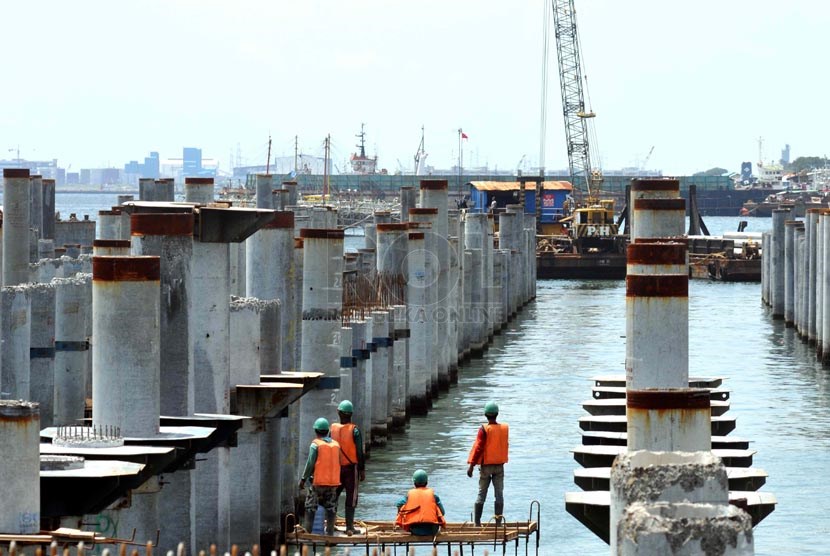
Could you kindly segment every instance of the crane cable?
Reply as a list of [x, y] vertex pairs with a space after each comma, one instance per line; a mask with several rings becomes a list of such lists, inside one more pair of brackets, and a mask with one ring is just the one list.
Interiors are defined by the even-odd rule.
[[[548, 60], [549, 54], [550, 32], [550, 18], [552, 17], [553, 5], [553, 0], [543, 0], [543, 42], [541, 95], [540, 118], [540, 145], [539, 160], [540, 176], [544, 176], [545, 165], [546, 143], [547, 111], [547, 107], [549, 68], [549, 64]], [[548, 11], [549, 2], [552, 10]]]
[[[586, 120], [588, 132], [590, 149], [590, 158], [593, 168], [588, 168], [589, 173], [596, 169], [601, 173], [602, 166], [598, 142], [598, 138], [594, 122], [594, 118]], [[583, 82], [584, 100], [587, 104], [587, 112], [593, 113], [592, 103], [588, 85], [588, 76], [585, 70], [587, 66], [585, 62], [585, 51], [582, 44], [581, 33], [577, 33], [578, 50], [581, 58], [581, 66], [583, 74], [580, 78]], [[575, 26], [579, 29], [577, 21], [577, 14], [574, 8], [573, 18]]]

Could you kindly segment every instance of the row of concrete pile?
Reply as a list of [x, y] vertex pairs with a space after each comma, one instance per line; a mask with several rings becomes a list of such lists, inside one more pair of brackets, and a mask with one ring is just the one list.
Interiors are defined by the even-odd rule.
[[754, 553], [751, 515], [731, 504], [727, 470], [718, 454], [726, 454], [726, 449], [713, 454], [711, 390], [689, 386], [703, 381], [689, 377], [688, 350], [688, 303], [689, 271], [687, 245], [684, 234], [685, 201], [679, 195], [679, 182], [673, 179], [633, 180], [631, 190], [632, 223], [630, 244], [627, 249], [625, 377], [605, 376], [596, 378], [595, 400], [584, 405], [595, 412], [592, 417], [581, 419], [585, 445], [575, 450], [575, 457], [589, 469], [577, 473], [574, 480], [587, 491], [566, 494], [566, 509], [611, 545], [613, 555], [723, 554], [742, 555]]
[[772, 215], [772, 230], [763, 234], [762, 242], [770, 256], [764, 256], [762, 270], [762, 302], [769, 308], [774, 319], [783, 319], [787, 327], [793, 327], [804, 341], [815, 346], [816, 357], [825, 364], [830, 363], [830, 311], [827, 307], [830, 299], [830, 209], [808, 209], [803, 219], [795, 220], [790, 209], [775, 209]]
[[0, 439], [9, 455], [0, 462], [0, 498], [8, 502], [0, 512], [0, 533], [23, 534], [60, 526], [95, 529], [106, 537], [156, 540], [165, 551], [184, 541], [188, 547], [273, 545], [282, 533], [287, 514], [298, 514], [296, 485], [311, 441], [313, 421], [321, 415], [333, 419], [340, 399], [354, 402], [368, 451], [405, 427], [410, 415], [427, 413], [434, 397], [457, 379], [460, 361], [485, 349], [492, 337], [535, 293], [535, 218], [517, 204], [498, 216], [498, 238], [493, 215], [461, 213], [448, 209], [446, 180], [422, 180], [419, 205], [413, 187], [402, 190], [401, 219], [378, 211], [361, 250], [345, 253], [344, 233], [331, 206], [297, 206], [295, 183], [275, 190], [273, 176], [256, 175], [257, 209], [245, 209], [214, 202], [213, 179], [186, 178], [184, 202], [174, 202], [169, 180], [141, 180], [140, 198], [99, 213], [92, 256], [77, 253], [30, 263], [29, 236], [36, 223], [28, 210], [34, 182], [25, 170], [4, 170], [2, 329], [0, 384], [6, 400], [0, 406]]

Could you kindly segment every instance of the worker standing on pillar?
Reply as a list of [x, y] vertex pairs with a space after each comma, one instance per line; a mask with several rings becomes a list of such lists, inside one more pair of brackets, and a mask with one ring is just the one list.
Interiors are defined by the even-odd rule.
[[365, 480], [365, 471], [362, 434], [359, 428], [351, 421], [354, 410], [353, 405], [349, 400], [342, 400], [337, 408], [340, 423], [331, 424], [331, 436], [340, 446], [340, 485], [337, 489], [337, 500], [341, 492], [346, 491], [345, 508], [346, 534], [350, 537], [354, 534], [354, 520], [355, 510], [358, 500], [358, 486], [360, 482]]
[[395, 524], [414, 535], [423, 536], [434, 536], [446, 525], [444, 508], [438, 496], [433, 489], [427, 487], [428, 481], [428, 475], [424, 470], [418, 469], [413, 475], [413, 481], [415, 488], [409, 490], [407, 496], [401, 499], [397, 504], [398, 512]]
[[469, 454], [467, 475], [471, 478], [476, 465], [480, 465], [479, 491], [475, 504], [475, 525], [480, 526], [484, 505], [491, 481], [493, 483], [495, 498], [494, 508], [497, 525], [501, 522], [504, 504], [503, 498], [504, 476], [504, 465], [508, 460], [508, 439], [509, 431], [507, 423], [497, 423], [499, 408], [495, 402], [490, 401], [485, 406], [484, 414], [488, 422], [480, 427], [474, 444]]
[[305, 517], [304, 526], [307, 532], [312, 532], [315, 516], [318, 505], [322, 506], [325, 511], [325, 535], [333, 535], [336, 516], [337, 498], [337, 489], [340, 485], [340, 445], [329, 436], [329, 421], [324, 418], [317, 418], [313, 427], [317, 437], [310, 444], [308, 459], [299, 484], [299, 489], [303, 491], [307, 479], [312, 478], [312, 486], [307, 493], [305, 503]]

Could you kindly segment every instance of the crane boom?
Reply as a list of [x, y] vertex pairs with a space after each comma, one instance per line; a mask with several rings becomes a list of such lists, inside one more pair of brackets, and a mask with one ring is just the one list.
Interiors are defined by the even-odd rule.
[[601, 172], [592, 168], [589, 144], [588, 119], [595, 117], [594, 113], [585, 109], [580, 52], [574, 0], [551, 0], [552, 4], [562, 103], [568, 154], [570, 176], [575, 191], [587, 193], [589, 205], [593, 203], [602, 180]]

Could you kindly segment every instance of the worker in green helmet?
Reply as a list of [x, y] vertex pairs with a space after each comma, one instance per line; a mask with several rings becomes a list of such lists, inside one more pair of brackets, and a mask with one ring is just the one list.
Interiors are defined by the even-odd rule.
[[336, 517], [337, 497], [337, 489], [340, 485], [340, 445], [329, 436], [330, 425], [327, 419], [321, 417], [316, 420], [313, 426], [316, 436], [310, 445], [308, 458], [298, 488], [303, 491], [307, 479], [312, 479], [312, 486], [307, 493], [305, 503], [305, 515], [304, 526], [308, 533], [312, 531], [316, 512], [318, 505], [323, 507], [325, 511], [325, 535], [333, 535]]
[[474, 508], [475, 525], [480, 526], [485, 501], [491, 482], [494, 488], [495, 500], [494, 505], [496, 524], [501, 522], [504, 504], [503, 496], [504, 480], [504, 466], [508, 461], [508, 441], [509, 431], [507, 423], [497, 423], [499, 411], [498, 405], [491, 400], [485, 404], [484, 412], [487, 422], [479, 428], [477, 436], [468, 458], [469, 466], [467, 472], [468, 477], [472, 477], [475, 466], [480, 465], [479, 489]]
[[361, 431], [352, 421], [354, 410], [352, 402], [348, 400], [342, 400], [338, 406], [337, 410], [340, 422], [331, 424], [331, 437], [340, 444], [341, 484], [337, 490], [337, 498], [345, 490], [346, 494], [345, 509], [346, 535], [351, 536], [355, 533], [354, 524], [355, 509], [358, 501], [358, 483], [365, 480], [365, 466]]
[[419, 469], [414, 472], [412, 480], [415, 488], [408, 491], [407, 496], [401, 499], [397, 504], [398, 512], [395, 524], [414, 535], [423, 536], [435, 536], [446, 523], [444, 516], [445, 511], [440, 499], [433, 489], [428, 487], [428, 475], [424, 470]]

